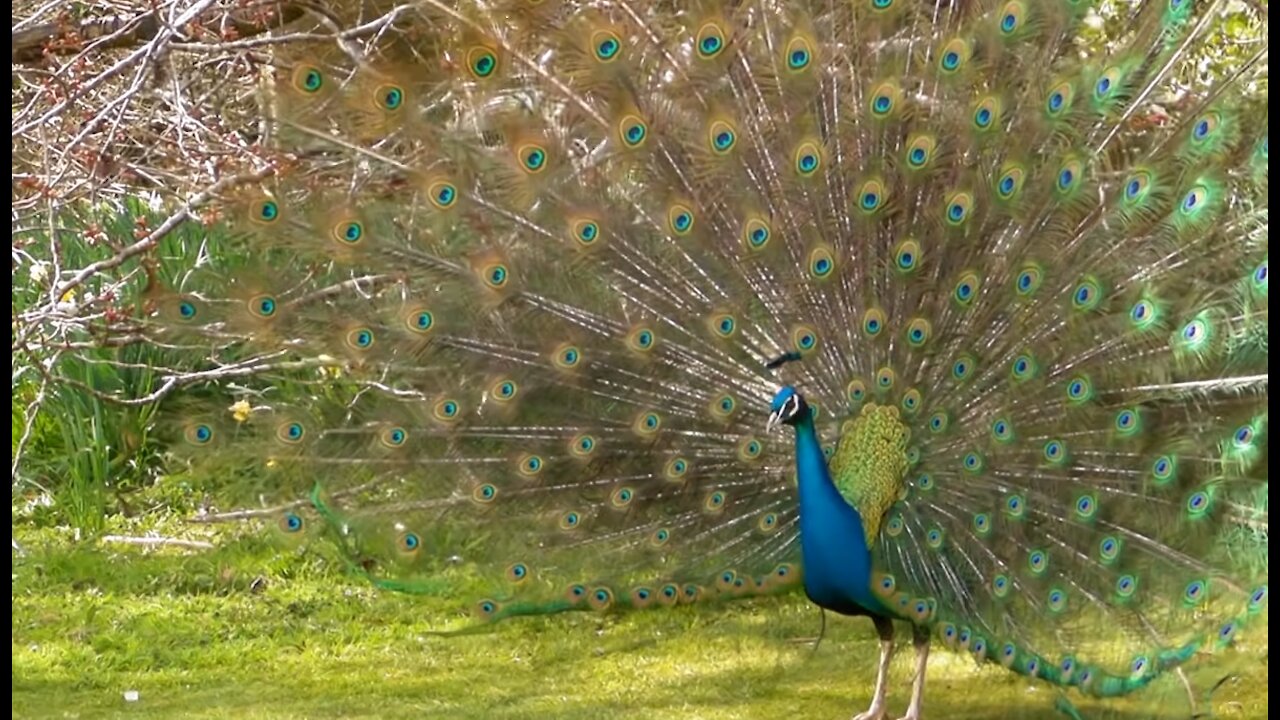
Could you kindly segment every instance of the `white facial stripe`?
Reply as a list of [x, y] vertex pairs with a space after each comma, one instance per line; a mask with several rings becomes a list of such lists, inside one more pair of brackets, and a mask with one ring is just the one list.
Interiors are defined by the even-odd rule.
[[786, 418], [792, 418], [799, 410], [799, 395], [790, 395], [785, 402], [783, 408], [782, 416]]

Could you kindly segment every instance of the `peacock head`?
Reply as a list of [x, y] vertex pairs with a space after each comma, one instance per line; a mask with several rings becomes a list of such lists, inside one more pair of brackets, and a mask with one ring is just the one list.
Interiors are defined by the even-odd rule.
[[775, 395], [771, 404], [771, 413], [767, 423], [767, 429], [771, 430], [776, 424], [794, 425], [809, 415], [809, 408], [802, 395], [793, 386], [783, 386]]

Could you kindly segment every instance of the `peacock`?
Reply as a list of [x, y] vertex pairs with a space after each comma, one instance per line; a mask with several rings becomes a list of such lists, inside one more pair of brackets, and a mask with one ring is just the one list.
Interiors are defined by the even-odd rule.
[[417, 0], [394, 6], [371, 0], [313, 8], [259, 50], [262, 72], [244, 83], [260, 99], [262, 172], [219, 188], [216, 221], [230, 229], [177, 276], [153, 279], [141, 307], [149, 342], [198, 350], [206, 362], [166, 404], [174, 454], [218, 478], [220, 513], [266, 519], [281, 538], [331, 542], [355, 573], [390, 591], [467, 595], [452, 633], [528, 616], [710, 605], [794, 592], [833, 614], [871, 618], [881, 646], [868, 720], [884, 719], [896, 627], [910, 627], [916, 665], [906, 720], [920, 719], [931, 644], [1086, 698], [1116, 698], [1229, 652], [1238, 635], [1267, 621], [1267, 240], [1266, 39], [1210, 82], [1198, 64], [1215, 41], [1224, 3], [952, 0], [590, 0]]

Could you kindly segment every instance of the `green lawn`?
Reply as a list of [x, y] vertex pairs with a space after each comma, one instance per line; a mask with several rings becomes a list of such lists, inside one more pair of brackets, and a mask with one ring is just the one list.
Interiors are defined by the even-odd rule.
[[[75, 541], [65, 533], [19, 527], [15, 531], [25, 553], [14, 557], [12, 598], [13, 716], [17, 718], [691, 718], [848, 718], [866, 706], [873, 682], [877, 645], [868, 620], [829, 617], [825, 639], [814, 649], [820, 613], [799, 596], [716, 609], [691, 607], [607, 617], [579, 614], [506, 623], [485, 634], [448, 638], [425, 634], [457, 611], [455, 601], [376, 592], [309, 550], [280, 551], [231, 540], [220, 551], [156, 550]], [[976, 718], [1066, 718], [1054, 710], [1056, 690], [943, 651], [934, 652], [925, 715], [932, 720]], [[1214, 717], [1266, 718], [1266, 663], [1253, 660], [1214, 694]], [[1084, 718], [1153, 718], [1148, 706], [1130, 702], [1098, 709], [1073, 693], [1070, 697]], [[911, 650], [906, 649], [894, 661], [890, 719], [905, 711]], [[1185, 709], [1186, 694], [1173, 682], [1158, 687], [1145, 700], [1177, 699]], [[1159, 713], [1158, 717], [1187, 718], [1186, 709]], [[136, 702], [125, 702], [125, 691], [138, 691]]]

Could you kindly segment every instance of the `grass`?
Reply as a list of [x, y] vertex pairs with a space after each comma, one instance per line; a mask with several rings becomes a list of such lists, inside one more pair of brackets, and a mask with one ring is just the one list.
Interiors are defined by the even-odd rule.
[[[877, 645], [867, 620], [829, 617], [825, 637], [815, 652], [820, 615], [801, 597], [778, 598], [720, 609], [689, 607], [619, 616], [580, 614], [510, 622], [489, 633], [451, 638], [428, 635], [428, 629], [456, 616], [458, 604], [452, 599], [378, 593], [324, 560], [322, 548], [302, 548], [283, 553], [251, 540], [224, 538], [219, 550], [145, 549], [75, 540], [71, 532], [19, 525], [15, 531], [25, 553], [14, 557], [12, 581], [13, 718], [493, 718], [647, 718], [673, 715], [697, 719], [771, 718], [796, 714], [806, 718], [845, 718], [866, 706], [872, 686]], [[958, 720], [996, 718], [1066, 718], [1053, 710], [1056, 690], [939, 650], [931, 662], [925, 716]], [[1215, 717], [1262, 718], [1267, 714], [1266, 664], [1256, 661], [1214, 694]], [[1095, 712], [1073, 692], [1072, 700], [1086, 718], [1188, 717], [1185, 711], [1154, 714], [1144, 705], [1126, 701]], [[911, 652], [898, 655], [892, 668], [891, 718], [905, 711]], [[168, 518], [129, 523], [126, 531], [192, 535]], [[1158, 687], [1146, 700], [1187, 700], [1179, 685]], [[126, 703], [124, 692], [137, 690], [138, 700]]]

